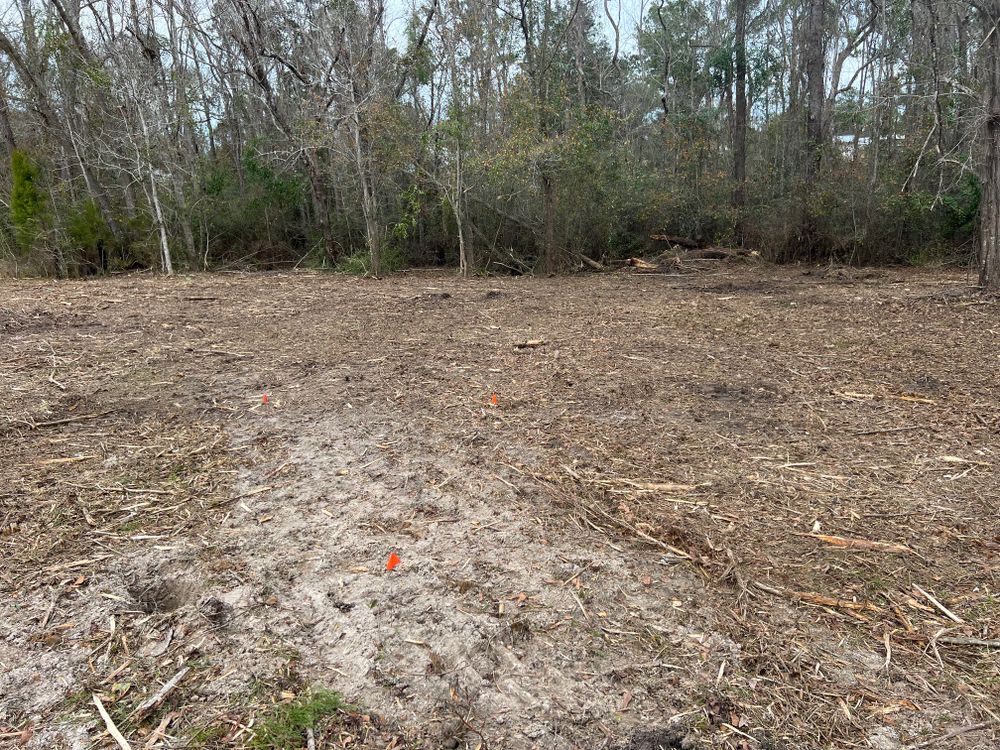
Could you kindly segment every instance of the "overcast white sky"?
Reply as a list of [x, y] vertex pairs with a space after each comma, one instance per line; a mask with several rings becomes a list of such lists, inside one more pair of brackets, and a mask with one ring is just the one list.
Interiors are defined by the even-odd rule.
[[[649, 5], [649, 0], [607, 0], [609, 10], [619, 24], [621, 31], [621, 43], [623, 51], [633, 50], [635, 46], [635, 31], [641, 16]], [[401, 39], [414, 3], [413, 0], [387, 0], [388, 13], [390, 24], [389, 32], [392, 39]], [[604, 30], [606, 38], [612, 39], [613, 32], [605, 14], [603, 0], [591, 0], [595, 14]]]

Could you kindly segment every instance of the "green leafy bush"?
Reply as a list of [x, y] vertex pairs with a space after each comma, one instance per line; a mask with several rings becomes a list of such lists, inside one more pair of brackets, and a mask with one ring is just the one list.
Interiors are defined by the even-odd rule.
[[[340, 259], [336, 267], [338, 272], [354, 275], [363, 276], [371, 273], [371, 256], [367, 250], [359, 250]], [[389, 244], [382, 246], [381, 255], [381, 274], [390, 274], [406, 268], [408, 264], [404, 255], [399, 249]]]
[[70, 244], [70, 249], [81, 263], [98, 269], [102, 262], [102, 253], [109, 258], [114, 244], [114, 239], [94, 200], [87, 199], [75, 207], [69, 215], [65, 231]]

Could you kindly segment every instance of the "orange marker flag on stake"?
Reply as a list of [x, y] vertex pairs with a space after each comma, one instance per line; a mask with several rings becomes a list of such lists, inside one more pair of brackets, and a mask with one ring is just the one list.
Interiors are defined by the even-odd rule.
[[386, 566], [386, 571], [391, 571], [400, 564], [401, 560], [395, 552], [391, 552], [389, 556]]
[[266, 393], [264, 393], [261, 398], [261, 402], [265, 405], [269, 404], [269, 395]]
[[493, 406], [498, 406], [498, 394], [494, 392], [491, 397], [490, 402]]

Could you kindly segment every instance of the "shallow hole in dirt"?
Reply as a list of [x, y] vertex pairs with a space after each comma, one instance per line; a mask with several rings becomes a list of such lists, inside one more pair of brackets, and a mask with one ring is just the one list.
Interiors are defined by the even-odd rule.
[[511, 620], [505, 634], [508, 636], [510, 645], [516, 645], [529, 640], [532, 636], [532, 627], [529, 620], [525, 617], [521, 615], [515, 615]]
[[328, 591], [326, 595], [331, 606], [341, 612], [346, 613], [352, 611], [357, 603], [344, 601], [338, 598], [336, 592]]
[[138, 577], [127, 586], [127, 590], [143, 611], [149, 614], [156, 613], [168, 613], [176, 610], [185, 604], [191, 595], [191, 586], [180, 581], [152, 576], [154, 577]]
[[694, 743], [686, 740], [687, 732], [682, 728], [659, 728], [655, 729], [640, 729], [635, 731], [621, 750], [687, 750], [694, 747]]

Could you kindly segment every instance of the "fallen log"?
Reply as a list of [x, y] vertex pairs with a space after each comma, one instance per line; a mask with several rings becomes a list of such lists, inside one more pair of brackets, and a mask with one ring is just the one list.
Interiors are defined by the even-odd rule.
[[640, 269], [658, 269], [657, 265], [649, 262], [641, 258], [634, 257], [629, 259], [628, 265]]

